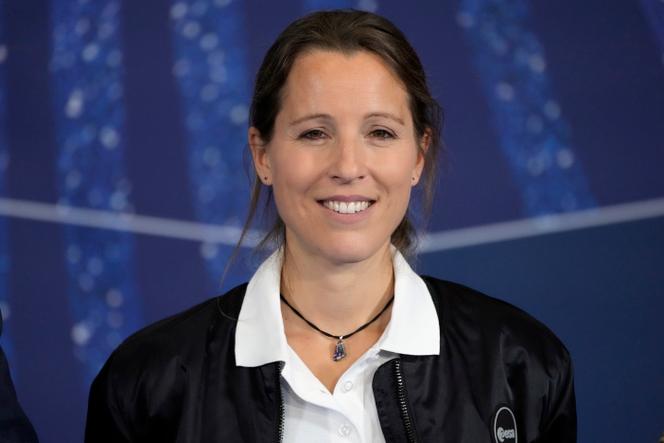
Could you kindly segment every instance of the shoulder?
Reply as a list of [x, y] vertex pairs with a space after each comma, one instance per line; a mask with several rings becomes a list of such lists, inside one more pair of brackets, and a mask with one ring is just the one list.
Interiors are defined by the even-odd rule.
[[236, 318], [246, 289], [246, 283], [232, 289], [223, 295], [209, 299], [184, 311], [156, 322], [147, 326], [128, 337], [112, 354], [107, 363], [108, 368], [115, 376], [130, 375], [124, 373], [163, 368], [176, 361], [181, 365], [195, 362], [205, 354], [205, 348], [210, 336], [221, 323], [228, 322], [232, 324]]
[[442, 334], [454, 338], [474, 338], [470, 341], [477, 345], [502, 350], [504, 359], [519, 359], [525, 353], [539, 361], [545, 366], [568, 366], [570, 358], [567, 349], [557, 336], [544, 324], [521, 309], [509, 303], [487, 295], [464, 285], [427, 276], [422, 276], [428, 287], [437, 310]]
[[499, 407], [507, 405], [520, 416], [519, 434], [529, 441], [575, 441], [576, 425], [576, 412], [572, 363], [568, 350], [550, 329], [527, 313], [515, 306], [459, 284], [424, 276], [439, 318], [441, 335], [441, 357], [432, 361], [445, 369], [441, 374], [455, 384], [461, 395], [465, 392], [480, 409], [480, 413], [488, 422]]
[[[213, 341], [230, 344], [234, 338], [232, 333], [245, 291], [246, 284], [233, 289], [222, 296], [210, 299], [187, 310], [143, 328], [125, 340], [111, 355], [91, 385], [88, 403], [88, 415], [86, 427], [86, 441], [141, 441], [145, 439], [140, 436], [176, 433], [179, 422], [192, 413], [198, 391], [191, 386], [197, 386], [205, 374], [206, 357]], [[219, 356], [227, 355], [228, 346], [217, 352]], [[169, 417], [165, 422], [154, 417]]]
[[478, 405], [481, 414], [488, 422], [501, 407], [506, 405], [520, 417], [519, 434], [529, 441], [575, 441], [576, 425], [576, 412], [572, 363], [568, 350], [553, 332], [545, 325], [522, 310], [508, 303], [486, 295], [478, 291], [456, 283], [423, 276], [433, 300], [439, 318], [441, 335], [441, 349], [440, 358], [432, 361], [445, 367], [443, 374], [455, 383], [462, 396], [464, 392]]

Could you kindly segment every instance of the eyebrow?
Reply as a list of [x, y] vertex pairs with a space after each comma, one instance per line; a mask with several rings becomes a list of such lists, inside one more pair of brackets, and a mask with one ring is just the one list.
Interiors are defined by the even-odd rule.
[[[304, 116], [300, 118], [294, 120], [289, 123], [289, 126], [294, 126], [301, 123], [305, 121], [319, 119], [329, 120], [333, 120], [332, 115], [321, 113]], [[398, 123], [403, 126], [405, 125], [404, 121], [399, 117], [393, 114], [384, 112], [375, 112], [364, 115], [365, 120], [366, 119], [374, 117], [380, 117], [389, 119], [394, 121]]]
[[328, 114], [324, 114], [318, 113], [320, 114], [315, 114], [307, 115], [292, 121], [289, 124], [289, 126], [294, 126], [305, 121], [310, 120], [319, 119], [332, 120], [332, 116]]
[[389, 113], [379, 112], [374, 112], [376, 113], [372, 113], [365, 115], [365, 119], [373, 117], [380, 117], [389, 119], [394, 121], [398, 123], [403, 126], [405, 125], [404, 120], [399, 117], [393, 114]]

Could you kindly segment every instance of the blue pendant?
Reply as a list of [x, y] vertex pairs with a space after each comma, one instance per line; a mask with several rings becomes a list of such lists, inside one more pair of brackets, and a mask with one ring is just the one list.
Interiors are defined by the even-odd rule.
[[341, 336], [335, 346], [335, 351], [333, 355], [333, 359], [334, 361], [338, 361], [346, 357], [346, 354], [345, 345]]

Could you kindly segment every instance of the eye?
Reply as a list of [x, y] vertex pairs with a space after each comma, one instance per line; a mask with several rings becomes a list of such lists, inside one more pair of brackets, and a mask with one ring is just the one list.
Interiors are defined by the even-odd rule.
[[319, 129], [313, 129], [304, 132], [298, 137], [301, 139], [310, 140], [314, 141], [315, 140], [320, 140], [326, 137], [326, 133]]
[[370, 135], [371, 137], [376, 138], [380, 140], [388, 140], [396, 138], [396, 136], [391, 132], [385, 129], [376, 129], [372, 131], [371, 130]]

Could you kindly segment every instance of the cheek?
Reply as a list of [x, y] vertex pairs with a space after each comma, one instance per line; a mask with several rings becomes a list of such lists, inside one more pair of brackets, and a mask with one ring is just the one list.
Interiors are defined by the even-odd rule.
[[377, 165], [377, 173], [382, 176], [383, 180], [388, 186], [398, 188], [410, 188], [412, 182], [412, 178], [414, 174], [417, 157], [408, 153], [408, 155], [400, 155], [385, 159]]
[[398, 207], [399, 212], [405, 212], [409, 206], [411, 194], [412, 187], [410, 183], [410, 174], [408, 178], [403, 180], [395, 189], [394, 193], [396, 197], [395, 199]]
[[293, 192], [299, 193], [305, 191], [312, 181], [311, 169], [307, 167], [306, 163], [302, 162], [296, 159], [277, 162], [273, 170], [273, 180], [275, 188], [275, 193], [279, 191], [284, 193]]
[[383, 163], [377, 169], [382, 178], [381, 180], [387, 192], [391, 195], [390, 204], [394, 211], [401, 213], [407, 209], [410, 199], [412, 188], [412, 179], [415, 169], [416, 155], [402, 155], [396, 156], [388, 161]]
[[272, 184], [275, 201], [279, 213], [283, 219], [287, 219], [294, 215], [307, 199], [307, 195], [310, 188], [314, 182], [315, 177], [310, 168], [303, 162], [298, 159], [279, 159], [279, 161], [273, 162], [273, 180]]

